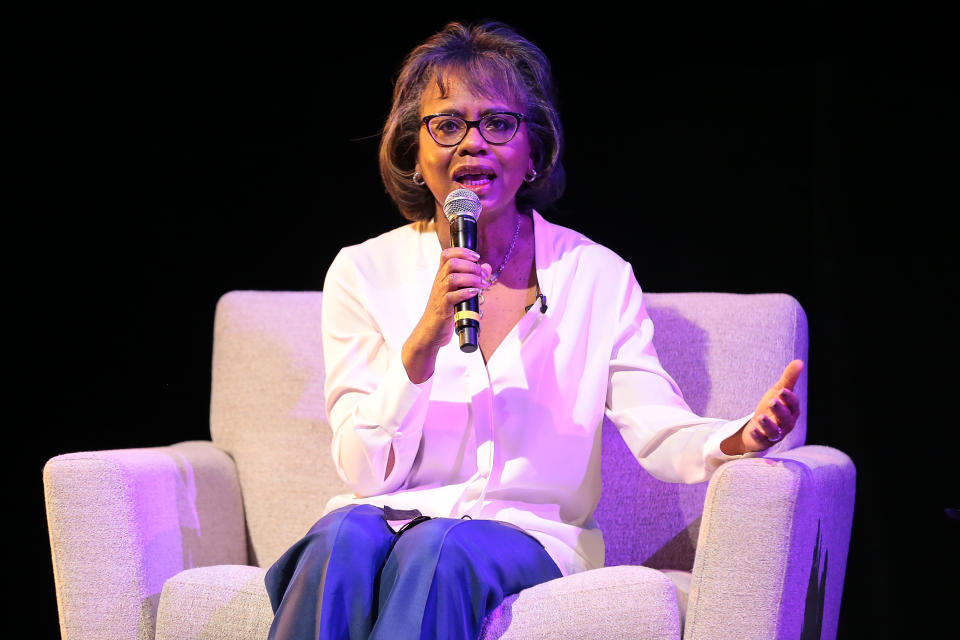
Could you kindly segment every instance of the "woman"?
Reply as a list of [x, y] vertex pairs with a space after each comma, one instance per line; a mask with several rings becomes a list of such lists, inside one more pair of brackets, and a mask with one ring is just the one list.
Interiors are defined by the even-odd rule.
[[[268, 571], [267, 583], [276, 615], [271, 638], [476, 638], [484, 617], [507, 595], [560, 576], [603, 566], [603, 541], [592, 515], [600, 495], [599, 430], [604, 414], [615, 423], [640, 463], [662, 481], [701, 482], [726, 460], [762, 452], [794, 428], [800, 403], [791, 390], [803, 363], [792, 362], [752, 415], [733, 422], [701, 418], [690, 412], [674, 382], [661, 367], [652, 344], [653, 329], [630, 265], [607, 249], [570, 230], [547, 222], [535, 211], [562, 193], [561, 130], [553, 101], [549, 63], [539, 49], [503, 25], [450, 25], [410, 53], [399, 76], [381, 147], [381, 172], [387, 189], [410, 224], [340, 252], [329, 270], [325, 286], [323, 327], [328, 415], [334, 431], [333, 451], [340, 474], [356, 494], [333, 498], [324, 517]], [[470, 189], [480, 198], [479, 253], [453, 247], [441, 204], [454, 188]], [[480, 295], [483, 314], [478, 352], [464, 354], [452, 338], [455, 303]]]

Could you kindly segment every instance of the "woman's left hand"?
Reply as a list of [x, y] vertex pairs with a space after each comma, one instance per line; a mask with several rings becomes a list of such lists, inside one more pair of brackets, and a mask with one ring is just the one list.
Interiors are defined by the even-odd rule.
[[787, 436], [794, 427], [800, 415], [800, 402], [793, 389], [803, 369], [804, 363], [800, 360], [794, 360], [787, 365], [781, 377], [764, 395], [758, 404], [753, 417], [742, 429], [722, 443], [721, 450], [730, 455], [737, 455], [749, 452], [759, 452], [767, 449]]

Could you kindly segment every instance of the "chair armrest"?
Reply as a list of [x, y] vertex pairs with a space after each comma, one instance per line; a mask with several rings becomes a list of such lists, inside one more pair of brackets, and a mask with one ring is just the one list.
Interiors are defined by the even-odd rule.
[[806, 446], [769, 457], [737, 460], [722, 465], [710, 480], [700, 529], [684, 635], [685, 640], [735, 638], [739, 640], [806, 637], [835, 638], [852, 523], [855, 488], [855, 468], [850, 458], [838, 450], [821, 446]]
[[66, 639], [121, 638], [153, 639], [157, 607], [164, 581], [187, 568], [219, 564], [245, 564], [247, 560], [246, 536], [240, 488], [233, 459], [209, 442], [183, 442], [169, 447], [88, 452], [62, 455], [48, 460], [43, 472], [46, 505], [62, 637]]

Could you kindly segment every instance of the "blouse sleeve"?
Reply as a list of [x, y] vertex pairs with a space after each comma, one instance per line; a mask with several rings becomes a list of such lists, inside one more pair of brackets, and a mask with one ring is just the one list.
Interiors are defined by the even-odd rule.
[[606, 403], [606, 414], [617, 427], [632, 453], [646, 470], [662, 481], [692, 483], [706, 481], [724, 461], [744, 457], [724, 454], [720, 448], [720, 443], [741, 428], [752, 416], [730, 421], [698, 417], [687, 405], [678, 386], [660, 364], [653, 344], [654, 326], [646, 310], [641, 289], [630, 266], [626, 264], [620, 289], [619, 310], [609, 368], [609, 379]]
[[[332, 453], [339, 476], [360, 496], [380, 495], [400, 488], [412, 467], [420, 442], [432, 379], [418, 385], [409, 380], [398, 348], [390, 348], [365, 299], [370, 286], [343, 249], [332, 264], [325, 279], [322, 312], [322, 337], [326, 372], [325, 389], [327, 414], [333, 431]], [[394, 463], [388, 476], [387, 471], [391, 449], [394, 455]]]

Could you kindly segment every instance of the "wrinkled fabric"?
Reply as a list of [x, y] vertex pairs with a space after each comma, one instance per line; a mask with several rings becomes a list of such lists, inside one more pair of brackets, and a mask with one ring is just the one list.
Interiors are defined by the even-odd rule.
[[444, 638], [477, 638], [484, 619], [505, 597], [562, 575], [539, 541], [516, 527], [495, 521], [441, 518], [422, 520], [396, 534], [388, 525], [383, 510], [366, 504], [340, 508], [325, 516], [268, 570], [265, 581], [275, 615], [269, 640], [397, 639]]
[[455, 338], [439, 349], [433, 377], [419, 385], [409, 380], [401, 358], [402, 347], [423, 314], [442, 254], [434, 228], [412, 223], [341, 251], [329, 268], [324, 286], [322, 325], [327, 409], [333, 433], [332, 452], [340, 475], [353, 492], [332, 498], [326, 510], [358, 503], [420, 509], [427, 516], [457, 518], [464, 516], [511, 522], [540, 539], [565, 575], [604, 566], [604, 544], [593, 516], [601, 491], [600, 452], [602, 419], [609, 417], [640, 464], [660, 481], [696, 483], [706, 481], [723, 462], [736, 458], [722, 453], [719, 443], [742, 427], [750, 416], [728, 421], [700, 417], [690, 410], [674, 380], [662, 368], [653, 345], [654, 329], [631, 265], [610, 250], [532, 212], [537, 282], [546, 298], [546, 311], [534, 304], [491, 354], [461, 352]]

